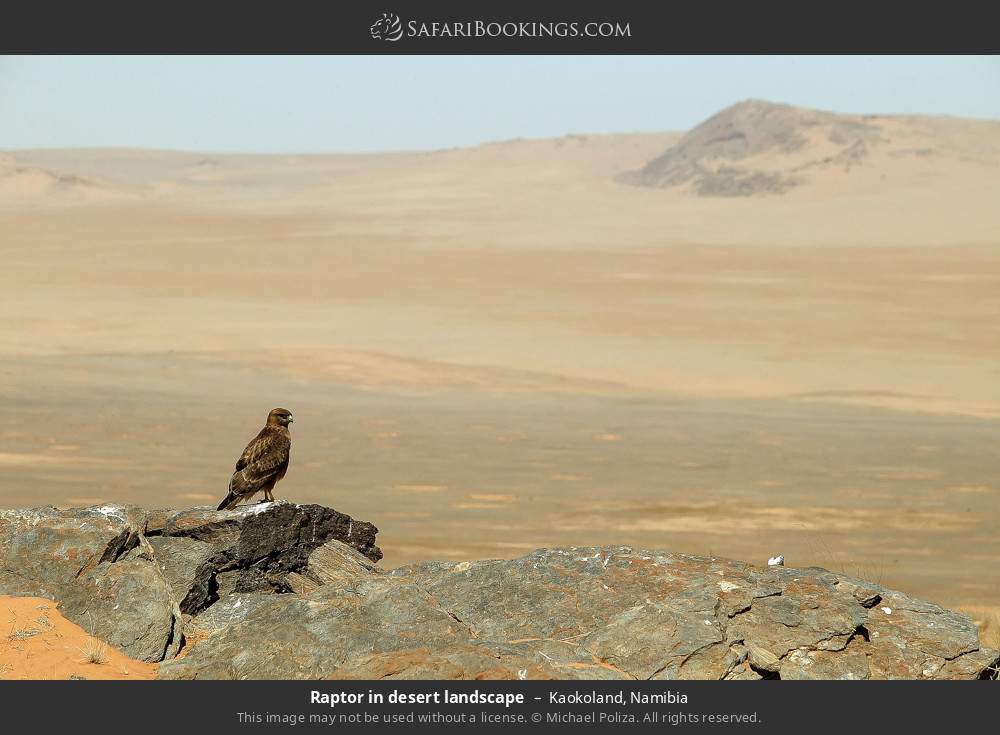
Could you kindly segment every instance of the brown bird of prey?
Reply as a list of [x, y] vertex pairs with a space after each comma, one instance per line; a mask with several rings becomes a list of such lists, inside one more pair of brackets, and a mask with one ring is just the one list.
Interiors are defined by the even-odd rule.
[[246, 447], [235, 466], [235, 471], [230, 481], [228, 495], [219, 506], [217, 510], [227, 510], [233, 508], [242, 500], [248, 500], [258, 492], [264, 492], [264, 498], [261, 502], [273, 502], [272, 489], [283, 478], [288, 468], [291, 443], [288, 425], [294, 421], [291, 412], [283, 408], [274, 408], [268, 415], [266, 424], [257, 435]]

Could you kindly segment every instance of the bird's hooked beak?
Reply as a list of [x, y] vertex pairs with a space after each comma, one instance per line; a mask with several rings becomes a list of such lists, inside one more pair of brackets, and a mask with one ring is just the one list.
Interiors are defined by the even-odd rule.
[[294, 422], [294, 419], [292, 415], [289, 415], [287, 420], [289, 424]]

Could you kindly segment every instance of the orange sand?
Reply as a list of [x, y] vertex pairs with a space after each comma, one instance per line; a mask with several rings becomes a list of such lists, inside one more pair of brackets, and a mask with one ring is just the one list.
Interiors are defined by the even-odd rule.
[[16, 680], [65, 679], [77, 678], [92, 680], [149, 680], [155, 677], [157, 665], [131, 659], [116, 649], [98, 640], [60, 614], [53, 601], [41, 598], [0, 596], [0, 679]]

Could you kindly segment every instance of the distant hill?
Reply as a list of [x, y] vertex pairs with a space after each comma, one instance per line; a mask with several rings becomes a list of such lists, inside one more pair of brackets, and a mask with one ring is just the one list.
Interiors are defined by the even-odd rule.
[[[731, 106], [714, 115], [690, 131], [661, 155], [637, 170], [621, 174], [619, 181], [654, 188], [687, 187], [696, 195], [711, 197], [738, 197], [781, 194], [810, 182], [814, 176], [826, 169], [848, 172], [853, 168], [869, 164], [873, 152], [887, 152], [896, 157], [924, 157], [959, 152], [966, 160], [993, 159], [997, 153], [995, 143], [1000, 124], [941, 118], [865, 115], [845, 115], [750, 99]], [[984, 150], [968, 150], [968, 146], [949, 146], [952, 136], [939, 136], [942, 127], [968, 128], [976, 125], [991, 126], [993, 145]], [[910, 138], [923, 135], [925, 140], [915, 147], [909, 145]], [[936, 148], [935, 141], [939, 139], [945, 145]]]
[[115, 196], [119, 193], [97, 181], [71, 173], [53, 171], [48, 168], [31, 165], [23, 165], [10, 154], [0, 154], [0, 201], [8, 200], [14, 203], [20, 203], [41, 198], [46, 200], [87, 202]]
[[11, 215], [45, 208], [130, 209], [123, 221], [135, 222], [137, 208], [262, 215], [333, 218], [335, 227], [323, 222], [314, 232], [332, 236], [360, 232], [394, 244], [416, 241], [437, 247], [554, 248], [659, 247], [668, 243], [893, 245], [995, 244], [1000, 236], [1000, 222], [995, 213], [1000, 190], [1000, 122], [929, 116], [843, 115], [757, 100], [731, 105], [688, 132], [565, 135], [548, 139], [521, 139], [433, 151], [338, 154], [193, 152], [119, 148], [0, 150], [0, 212]]

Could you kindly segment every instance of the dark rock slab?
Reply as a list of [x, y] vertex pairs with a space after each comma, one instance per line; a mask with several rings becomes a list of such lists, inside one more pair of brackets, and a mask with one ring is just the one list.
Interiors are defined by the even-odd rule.
[[352, 547], [375, 563], [383, 557], [375, 542], [378, 529], [371, 523], [356, 520], [331, 508], [313, 504], [302, 505], [278, 501], [241, 506], [225, 511], [197, 508], [175, 512], [164, 521], [162, 535], [191, 538], [223, 547], [233, 547], [235, 558], [257, 560], [266, 557], [281, 557], [283, 565], [301, 567], [314, 549], [330, 540], [337, 540]]
[[318, 548], [331, 541], [339, 541], [372, 563], [382, 558], [382, 552], [374, 542], [378, 529], [373, 525], [319, 505], [298, 505], [280, 501], [240, 507], [226, 512], [199, 508], [177, 513], [166, 520], [162, 532], [164, 536], [186, 538], [210, 544], [215, 552], [202, 560], [192, 574], [190, 587], [180, 603], [181, 612], [194, 616], [212, 604], [222, 595], [236, 593], [290, 592], [299, 582], [299, 574], [307, 569], [311, 557]]

